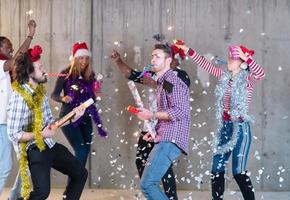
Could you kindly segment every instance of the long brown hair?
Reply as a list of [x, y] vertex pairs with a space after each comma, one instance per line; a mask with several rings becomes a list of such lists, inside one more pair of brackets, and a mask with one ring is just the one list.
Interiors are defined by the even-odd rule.
[[77, 58], [73, 58], [73, 59], [69, 65], [68, 67], [69, 71], [67, 76], [66, 79], [70, 77], [74, 79], [79, 78], [77, 77], [82, 76], [86, 82], [92, 80], [94, 75], [91, 67], [90, 60], [87, 66], [85, 67], [84, 71], [81, 71], [80, 67], [78, 67], [79, 64]]

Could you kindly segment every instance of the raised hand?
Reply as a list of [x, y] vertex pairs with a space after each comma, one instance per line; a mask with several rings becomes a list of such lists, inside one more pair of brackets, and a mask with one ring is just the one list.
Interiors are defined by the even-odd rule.
[[113, 48], [111, 55], [111, 59], [114, 61], [118, 61], [116, 60], [120, 59], [120, 55], [119, 52], [118, 52], [114, 49]]
[[248, 56], [244, 53], [240, 47], [237, 47], [238, 55], [243, 61], [247, 61], [248, 60]]
[[190, 47], [188, 47], [184, 44], [185, 45], [181, 45], [175, 44], [175, 46], [183, 50], [185, 54], [188, 52], [189, 48]]
[[28, 24], [28, 28], [29, 32], [28, 36], [29, 36], [33, 37], [35, 33], [36, 29], [36, 22], [34, 20], [30, 20]]

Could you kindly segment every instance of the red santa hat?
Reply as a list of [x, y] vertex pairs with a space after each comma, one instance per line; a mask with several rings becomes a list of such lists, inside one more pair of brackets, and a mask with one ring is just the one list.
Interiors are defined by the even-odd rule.
[[36, 45], [32, 48], [28, 49], [27, 54], [28, 52], [28, 56], [31, 62], [35, 62], [39, 60], [41, 57], [40, 55], [42, 54], [42, 49], [40, 45]]
[[89, 51], [86, 43], [84, 42], [78, 42], [73, 45], [72, 53], [72, 57], [74, 58], [82, 56], [89, 56], [89, 57], [91, 56], [91, 52]]

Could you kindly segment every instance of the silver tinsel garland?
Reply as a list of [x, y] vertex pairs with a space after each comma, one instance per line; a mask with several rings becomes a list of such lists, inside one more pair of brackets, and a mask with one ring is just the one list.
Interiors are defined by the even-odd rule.
[[[225, 70], [216, 88], [215, 93], [217, 99], [215, 104], [216, 108], [216, 118], [218, 122], [218, 129], [216, 134], [213, 140], [213, 152], [216, 156], [216, 154], [224, 154], [228, 152], [233, 150], [238, 140], [239, 136], [239, 126], [240, 124], [245, 132], [246, 130], [246, 122], [253, 122], [253, 117], [248, 115], [248, 104], [247, 77], [249, 72], [246, 70], [241, 70], [237, 76], [233, 81], [232, 85], [231, 98], [231, 120], [233, 123], [233, 133], [231, 139], [225, 144], [221, 146], [218, 146], [220, 139], [221, 135], [221, 130], [223, 126], [223, 114], [224, 110], [223, 99], [225, 93], [228, 86], [228, 83], [232, 77], [231, 73], [227, 70]], [[243, 122], [239, 122], [242, 117]]]

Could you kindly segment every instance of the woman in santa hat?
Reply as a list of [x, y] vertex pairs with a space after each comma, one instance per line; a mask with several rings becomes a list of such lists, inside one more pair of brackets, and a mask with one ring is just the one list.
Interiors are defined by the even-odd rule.
[[216, 118], [219, 126], [213, 142], [213, 157], [211, 182], [212, 188], [212, 200], [219, 200], [223, 199], [225, 179], [224, 177], [226, 164], [231, 154], [232, 154], [232, 172], [245, 200], [253, 200], [255, 199], [253, 186], [247, 172], [247, 164], [251, 141], [251, 134], [250, 123], [254, 120], [248, 113], [249, 104], [252, 98], [254, 84], [265, 77], [265, 72], [253, 59], [254, 50], [249, 50], [243, 46], [229, 46], [227, 67], [217, 67], [212, 64], [194, 50], [183, 44], [182, 45], [176, 45], [183, 50], [198, 66], [219, 79], [219, 81], [215, 91], [216, 101]]
[[[91, 98], [95, 99], [100, 93], [101, 87], [100, 82], [95, 79], [95, 75], [91, 67], [90, 62], [91, 53], [88, 48], [85, 42], [78, 42], [73, 45], [71, 60], [71, 62], [68, 67], [61, 72], [61, 74], [68, 74], [64, 77], [60, 77], [57, 79], [55, 87], [51, 95], [51, 98], [56, 101], [62, 103], [60, 114], [61, 118], [74, 108], [87, 100]], [[74, 150], [76, 157], [84, 167], [86, 164], [92, 141], [93, 131], [91, 117], [96, 125], [99, 135], [103, 137], [107, 136], [107, 134], [103, 127], [101, 120], [95, 105], [92, 105], [86, 109], [85, 115], [75, 122], [61, 128], [65, 136]]]

